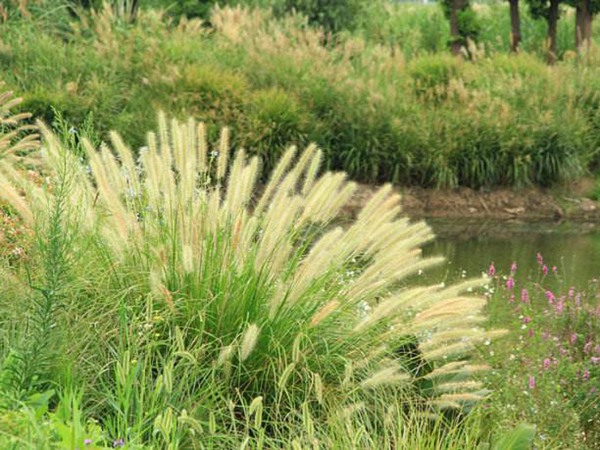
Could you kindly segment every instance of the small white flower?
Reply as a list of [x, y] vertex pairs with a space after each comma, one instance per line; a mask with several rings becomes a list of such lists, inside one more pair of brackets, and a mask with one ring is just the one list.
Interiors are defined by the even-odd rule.
[[358, 310], [358, 314], [360, 318], [366, 318], [372, 309], [371, 306], [364, 300], [359, 303], [357, 308]]

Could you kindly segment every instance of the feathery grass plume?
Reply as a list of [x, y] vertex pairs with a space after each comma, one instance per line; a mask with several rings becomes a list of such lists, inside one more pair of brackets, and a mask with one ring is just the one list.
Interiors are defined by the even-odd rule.
[[[122, 292], [126, 298], [151, 298], [154, 309], [165, 318], [164, 328], [179, 330], [181, 346], [202, 364], [224, 372], [230, 389], [248, 402], [260, 395], [268, 402], [287, 402], [287, 408], [300, 407], [305, 400], [298, 392], [313, 392], [312, 372], [319, 375], [324, 403], [337, 402], [326, 396], [352, 396], [357, 402], [367, 395], [365, 388], [404, 385], [418, 386], [419, 379], [432, 372], [434, 382], [452, 382], [442, 375], [462, 370], [460, 382], [468, 383], [468, 365], [448, 366], [457, 362], [488, 334], [478, 327], [484, 302], [482, 298], [465, 296], [460, 293], [482, 282], [478, 280], [452, 287], [434, 286], [402, 289], [402, 278], [440, 262], [440, 258], [422, 258], [420, 247], [434, 236], [428, 226], [399, 218], [400, 198], [389, 185], [381, 186], [350, 225], [332, 227], [332, 221], [353, 194], [357, 186], [338, 173], [317, 174], [321, 153], [312, 145], [296, 159], [294, 147], [285, 152], [266, 186], [257, 193], [259, 161], [241, 150], [229, 157], [228, 131], [222, 131], [217, 160], [210, 162], [204, 127], [192, 121], [169, 121], [160, 113], [158, 133], [148, 133], [148, 144], [135, 163], [131, 152], [115, 133], [110, 136], [115, 150], [103, 146], [98, 152], [83, 140], [91, 171], [89, 175], [46, 129], [46, 162], [51, 173], [62, 174], [56, 165], [68, 159], [74, 185], [66, 205], [90, 222], [84, 229], [96, 245], [87, 247], [91, 260], [103, 261], [100, 291]], [[415, 364], [413, 355], [396, 351], [395, 343], [415, 341], [415, 352], [428, 359], [429, 372], [402, 369]], [[2, 181], [16, 194], [29, 182], [5, 176]], [[3, 195], [27, 214], [28, 203], [18, 203], [19, 195]], [[43, 202], [33, 202], [31, 207], [43, 208]], [[352, 375], [341, 376], [349, 366]], [[351, 266], [353, 276], [345, 276]]]
[[11, 109], [20, 104], [23, 100], [21, 97], [14, 97], [12, 92], [3, 90], [4, 82], [0, 82], [0, 158], [14, 162], [20, 153], [28, 152], [39, 148], [39, 135], [35, 126], [22, 123], [31, 117], [31, 114], [25, 113], [12, 114]]
[[410, 380], [410, 375], [403, 371], [401, 367], [397, 366], [382, 369], [374, 374], [370, 377], [362, 382], [361, 383], [361, 387], [369, 389], [379, 387], [383, 385], [390, 385], [397, 384], [401, 382], [406, 382]]
[[240, 361], [245, 361], [249, 356], [253, 350], [256, 345], [259, 336], [260, 330], [255, 324], [249, 325], [242, 338], [240, 346]]

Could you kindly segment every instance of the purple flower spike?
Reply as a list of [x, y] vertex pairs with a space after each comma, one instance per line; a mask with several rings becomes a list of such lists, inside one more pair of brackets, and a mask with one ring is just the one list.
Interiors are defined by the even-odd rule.
[[548, 370], [550, 366], [551, 362], [549, 358], [545, 358], [543, 362], [543, 368], [544, 370]]
[[517, 272], [517, 263], [515, 262], [513, 262], [511, 266], [510, 270], [513, 274]]
[[537, 255], [537, 263], [540, 265], [544, 264], [543, 263], [543, 258], [540, 252], [538, 252]]
[[549, 290], [548, 289], [545, 293], [545, 295], [548, 300], [549, 304], [553, 304], [556, 298], [553, 292]]
[[529, 376], [529, 378], [528, 385], [530, 389], [534, 389], [536, 388], [536, 384], [535, 377], [533, 376]]
[[496, 272], [495, 266], [493, 261], [489, 266], [488, 271], [488, 276], [493, 277], [495, 277], [494, 276]]
[[92, 444], [94, 442], [90, 439], [85, 439], [84, 441], [84, 445], [87, 446]]
[[542, 270], [545, 277], [548, 274], [549, 270], [547, 266], [547, 265], [544, 264], [542, 268]]
[[526, 289], [522, 289], [521, 295], [521, 299], [523, 303], [528, 303], [529, 299], [528, 292]]
[[578, 337], [576, 333], [572, 333], [570, 336], [569, 341], [571, 345], [575, 344], [576, 340], [577, 342], [577, 337]]
[[116, 439], [118, 440], [113, 441], [113, 448], [122, 447], [126, 444], [125, 443], [123, 438]]
[[511, 290], [514, 288], [515, 284], [514, 279], [511, 277], [509, 277], [506, 282], [506, 289]]

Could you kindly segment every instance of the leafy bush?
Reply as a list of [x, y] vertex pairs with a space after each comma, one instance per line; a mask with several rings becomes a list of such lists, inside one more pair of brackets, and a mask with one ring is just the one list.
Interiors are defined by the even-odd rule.
[[447, 89], [451, 80], [459, 77], [461, 72], [461, 62], [456, 58], [450, 55], [432, 55], [419, 58], [411, 62], [408, 69], [409, 74], [414, 81], [415, 91], [418, 96], [428, 96], [436, 98], [442, 96], [447, 93]]
[[293, 11], [297, 12], [307, 17], [310, 24], [322, 27], [327, 31], [335, 33], [344, 30], [351, 30], [355, 27], [358, 18], [366, 4], [371, 3], [364, 0], [282, 0], [274, 2], [274, 10], [281, 15]]

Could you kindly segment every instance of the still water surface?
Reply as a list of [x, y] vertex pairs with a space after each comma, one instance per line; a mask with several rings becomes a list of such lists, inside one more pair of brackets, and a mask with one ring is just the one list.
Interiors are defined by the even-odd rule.
[[600, 226], [587, 224], [522, 223], [500, 222], [474, 222], [439, 220], [428, 220], [438, 238], [423, 249], [425, 256], [440, 255], [446, 257], [446, 263], [426, 273], [427, 282], [454, 281], [465, 275], [469, 277], [479, 276], [488, 269], [490, 263], [494, 262], [497, 272], [507, 274], [513, 261], [518, 264], [519, 278], [530, 277], [536, 280], [540, 275], [540, 267], [537, 261], [538, 251], [551, 271], [555, 265], [559, 278], [567, 285], [584, 288], [590, 280], [600, 278]]

